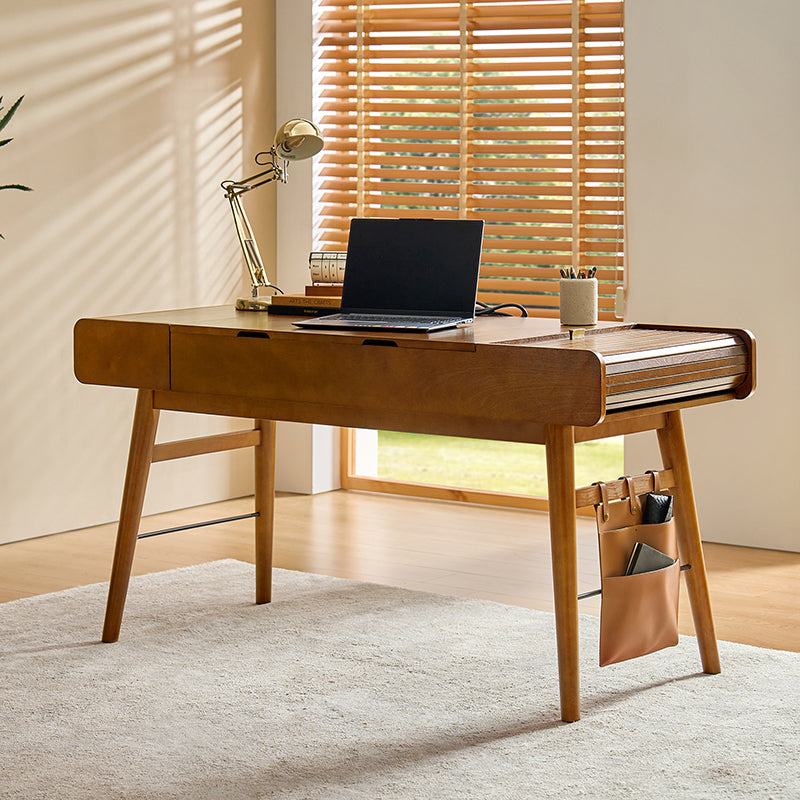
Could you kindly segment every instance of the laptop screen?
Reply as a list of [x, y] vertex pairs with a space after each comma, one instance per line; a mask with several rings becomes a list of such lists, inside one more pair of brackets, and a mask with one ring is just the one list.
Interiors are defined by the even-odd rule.
[[395, 219], [356, 219], [351, 220], [342, 298], [342, 311], [348, 313], [380, 313], [474, 317], [474, 313], [482, 242], [483, 220]]

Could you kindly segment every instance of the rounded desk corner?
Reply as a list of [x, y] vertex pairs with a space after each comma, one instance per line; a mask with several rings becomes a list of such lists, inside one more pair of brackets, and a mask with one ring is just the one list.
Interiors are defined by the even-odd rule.
[[169, 326], [104, 319], [86, 318], [77, 321], [73, 329], [73, 371], [78, 381], [85, 384], [161, 389], [170, 389], [170, 361]]
[[589, 360], [589, 368], [592, 374], [591, 386], [598, 387], [599, 391], [587, 398], [588, 402], [582, 420], [577, 426], [584, 427], [593, 427], [602, 423], [605, 419], [607, 411], [606, 406], [606, 361], [602, 354], [593, 350], [586, 350]]
[[73, 327], [73, 373], [78, 381], [83, 384], [88, 384], [92, 383], [85, 370], [85, 362], [82, 357], [83, 351], [87, 341], [91, 338], [90, 333], [92, 320], [83, 318], [77, 320]]
[[748, 352], [749, 369], [747, 377], [737, 388], [736, 395], [736, 399], [745, 399], [751, 396], [755, 393], [757, 386], [757, 370], [756, 339], [752, 332], [746, 329], [742, 329], [738, 331], [741, 338], [743, 339]]

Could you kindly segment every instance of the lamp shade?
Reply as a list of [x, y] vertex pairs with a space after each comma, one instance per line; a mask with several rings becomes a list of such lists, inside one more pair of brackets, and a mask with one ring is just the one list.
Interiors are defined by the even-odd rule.
[[312, 157], [323, 148], [323, 140], [319, 128], [313, 123], [304, 119], [292, 119], [282, 125], [277, 131], [274, 144], [277, 155], [286, 160], [302, 160]]

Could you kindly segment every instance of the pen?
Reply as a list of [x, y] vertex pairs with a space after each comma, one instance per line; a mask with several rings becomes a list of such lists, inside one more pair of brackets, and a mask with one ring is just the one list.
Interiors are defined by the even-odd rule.
[[570, 269], [560, 268], [560, 274], [563, 279], [588, 279], [596, 277], [597, 267], [589, 269], [581, 269], [577, 272], [572, 266]]

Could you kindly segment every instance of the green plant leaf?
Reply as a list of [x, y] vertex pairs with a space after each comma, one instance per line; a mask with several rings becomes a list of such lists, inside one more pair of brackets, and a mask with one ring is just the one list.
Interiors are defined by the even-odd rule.
[[[0, 120], [0, 131], [6, 126], [13, 116], [23, 99], [24, 95], [23, 95], [14, 103], [6, 114]], [[2, 102], [2, 97], [0, 97], [0, 102]], [[0, 106], [0, 112], [2, 109]]]
[[[15, 103], [10, 108], [0, 119], [0, 130], [2, 130], [9, 122], [20, 105], [24, 96], [19, 97]], [[0, 190], [6, 190], [8, 189], [29, 192], [33, 190], [29, 187], [21, 184], [7, 184], [5, 185], [0, 185]], [[11, 137], [0, 140], [0, 147], [5, 146], [13, 140]], [[3, 98], [0, 95], [0, 114], [3, 110], [2, 104]], [[4, 235], [0, 234], [0, 239], [5, 239]]]

